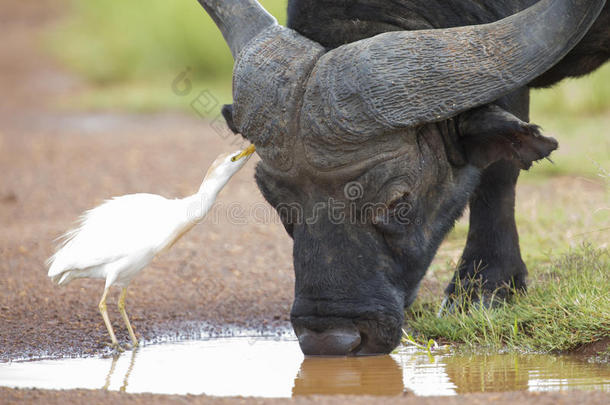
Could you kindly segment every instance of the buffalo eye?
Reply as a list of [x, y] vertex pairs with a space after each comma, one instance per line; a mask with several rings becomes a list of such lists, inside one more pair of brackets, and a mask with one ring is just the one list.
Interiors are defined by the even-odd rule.
[[410, 201], [410, 194], [405, 192], [400, 198], [392, 200], [388, 206], [388, 215], [392, 218], [399, 223], [407, 224], [411, 213], [413, 209], [413, 207]]
[[394, 227], [389, 225], [397, 225], [408, 224], [409, 215], [412, 210], [412, 206], [410, 202], [410, 193], [402, 193], [402, 194], [395, 196], [385, 206], [383, 210], [377, 211], [373, 218], [373, 223], [383, 230], [390, 230], [388, 229]]

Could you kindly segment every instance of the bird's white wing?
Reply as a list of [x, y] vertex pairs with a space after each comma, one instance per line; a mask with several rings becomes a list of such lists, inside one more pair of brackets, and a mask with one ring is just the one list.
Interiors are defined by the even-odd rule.
[[72, 269], [84, 269], [107, 264], [128, 256], [155, 254], [165, 247], [168, 241], [188, 223], [188, 215], [184, 200], [169, 200], [161, 196], [150, 194], [132, 194], [114, 198], [87, 212], [82, 216], [78, 227], [64, 235], [64, 241], [57, 253], [49, 259], [50, 268], [48, 274], [50, 278]]

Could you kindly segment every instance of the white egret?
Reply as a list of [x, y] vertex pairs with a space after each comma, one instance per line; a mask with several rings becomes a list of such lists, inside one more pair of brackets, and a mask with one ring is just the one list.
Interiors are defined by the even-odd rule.
[[107, 200], [99, 206], [84, 213], [81, 217], [77, 228], [66, 233], [58, 250], [47, 262], [50, 267], [47, 276], [60, 285], [64, 285], [77, 278], [92, 278], [105, 279], [105, 288], [99, 304], [99, 309], [109, 333], [114, 348], [120, 349], [107, 313], [106, 298], [111, 286], [116, 285], [123, 288], [118, 303], [118, 307], [127, 328], [134, 348], [138, 342], [125, 310], [126, 291], [130, 281], [160, 253], [166, 251], [181, 237], [195, 226], [211, 208], [219, 192], [236, 172], [244, 166], [256, 148], [252, 145], [244, 150], [220, 155], [209, 168], [198, 192], [191, 196], [181, 199], [167, 199], [158, 195], [142, 193], [126, 195]]

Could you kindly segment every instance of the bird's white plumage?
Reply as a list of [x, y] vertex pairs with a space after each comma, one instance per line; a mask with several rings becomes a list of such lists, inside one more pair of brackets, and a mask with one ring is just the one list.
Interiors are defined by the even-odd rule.
[[119, 346], [108, 318], [105, 302], [107, 292], [111, 285], [118, 285], [124, 289], [119, 302], [119, 306], [135, 346], [137, 341], [127, 317], [124, 306], [126, 288], [130, 281], [160, 253], [169, 248], [182, 236], [198, 223], [211, 207], [220, 191], [230, 179], [247, 161], [254, 151], [253, 145], [242, 152], [238, 151], [220, 156], [214, 161], [207, 173], [198, 193], [183, 199], [168, 199], [158, 195], [142, 193], [115, 197], [84, 213], [79, 220], [78, 226], [61, 237], [62, 241], [57, 251], [48, 261], [49, 268], [48, 275], [53, 281], [63, 285], [77, 278], [98, 278], [106, 280], [105, 291], [100, 302], [100, 309], [114, 345]]
[[[82, 216], [78, 227], [65, 235], [65, 240], [60, 250], [49, 260], [51, 264], [48, 275], [55, 281], [64, 284], [75, 278], [86, 277], [107, 279], [110, 285], [116, 280], [118, 285], [125, 285], [169, 243], [173, 242], [172, 237], [195, 223], [188, 219], [188, 199], [177, 199], [171, 200], [157, 195], [140, 193], [116, 197], [87, 212]], [[120, 264], [124, 271], [120, 274], [112, 274], [118, 271], [115, 264]]]
[[[194, 226], [197, 220], [203, 217], [214, 201], [218, 193], [235, 173], [248, 161], [249, 155], [236, 161], [230, 159], [240, 151], [220, 155], [212, 164], [197, 194], [183, 199], [168, 199], [158, 195], [144, 193], [132, 194], [113, 198], [86, 212], [81, 216], [78, 226], [64, 235], [58, 251], [48, 260], [49, 268], [48, 276], [60, 284], [65, 284], [75, 278], [105, 278], [107, 287], [115, 283], [123, 287], [159, 253], [173, 244], [180, 237]], [[193, 217], [193, 208], [196, 208], [197, 218]]]

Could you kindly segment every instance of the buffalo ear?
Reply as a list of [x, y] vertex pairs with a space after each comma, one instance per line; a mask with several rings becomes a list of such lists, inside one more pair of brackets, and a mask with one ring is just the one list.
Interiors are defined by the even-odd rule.
[[513, 160], [521, 169], [529, 169], [533, 162], [547, 157], [558, 147], [558, 143], [553, 137], [545, 137], [540, 133], [540, 129], [537, 125], [526, 123], [507, 111], [495, 105], [488, 105], [460, 114], [459, 123], [460, 141], [463, 147], [468, 162], [473, 165], [482, 169], [499, 160]]
[[238, 128], [236, 126], [234, 122], [233, 115], [233, 105], [231, 104], [227, 104], [229, 105], [224, 105], [221, 110], [221, 112], [229, 128], [234, 134], [238, 134], [240, 132]]
[[291, 207], [295, 209], [295, 205], [286, 202], [295, 200], [288, 193], [289, 188], [284, 184], [277, 181], [264, 170], [262, 162], [258, 163], [255, 169], [255, 179], [259, 189], [265, 199], [277, 212], [283, 226], [290, 237], [293, 238], [294, 228], [294, 222], [300, 223], [303, 220], [298, 209], [298, 203], [296, 207], [298, 212], [292, 211]]

